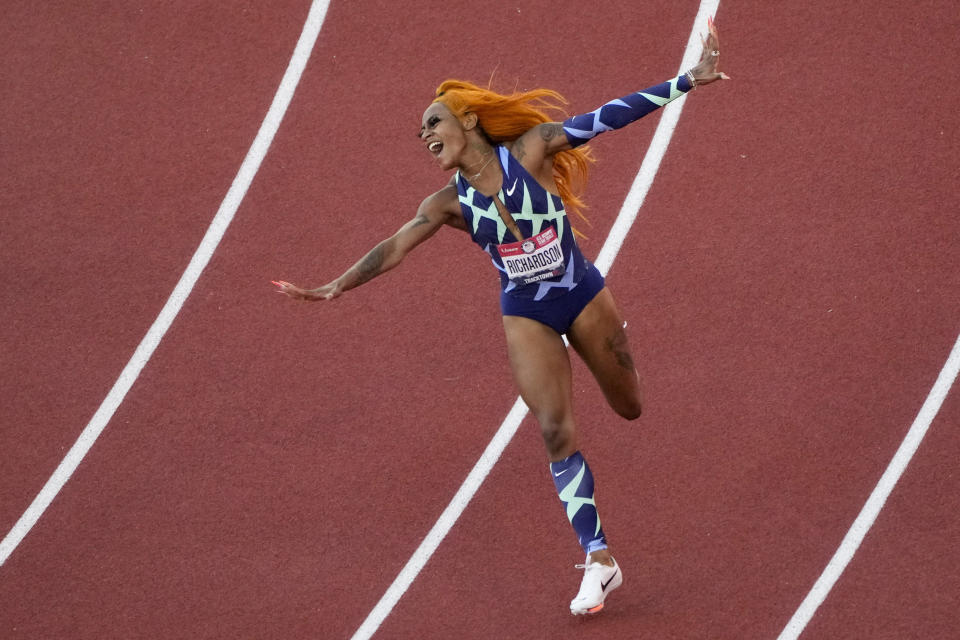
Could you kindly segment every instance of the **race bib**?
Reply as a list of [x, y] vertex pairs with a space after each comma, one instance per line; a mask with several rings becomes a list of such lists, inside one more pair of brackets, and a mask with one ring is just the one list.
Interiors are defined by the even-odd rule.
[[562, 275], [565, 271], [564, 260], [558, 236], [555, 229], [551, 227], [539, 234], [523, 241], [499, 245], [497, 247], [503, 265], [510, 280], [519, 285], [525, 285]]

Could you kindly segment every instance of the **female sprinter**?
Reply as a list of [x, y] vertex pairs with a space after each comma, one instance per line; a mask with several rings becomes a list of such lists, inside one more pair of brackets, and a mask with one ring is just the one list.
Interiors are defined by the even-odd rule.
[[573, 614], [594, 613], [602, 609], [607, 595], [622, 583], [622, 572], [610, 553], [596, 510], [593, 476], [579, 449], [572, 407], [571, 368], [563, 334], [588, 366], [614, 411], [630, 421], [641, 414], [641, 393], [622, 318], [601, 274], [579, 251], [567, 214], [582, 204], [576, 195], [584, 185], [589, 157], [581, 146], [601, 132], [622, 127], [700, 85], [727, 78], [718, 68], [720, 41], [712, 19], [699, 63], [680, 77], [610, 102], [593, 112], [553, 123], [545, 110], [558, 110], [563, 98], [545, 88], [504, 96], [465, 82], [449, 80], [441, 84], [423, 116], [419, 136], [442, 170], [457, 170], [446, 185], [423, 201], [414, 217], [340, 276], [317, 289], [305, 289], [283, 281], [274, 282], [282, 293], [299, 300], [331, 300], [396, 266], [415, 247], [429, 238], [444, 224], [466, 232], [491, 258], [501, 277], [501, 307], [511, 369], [521, 396], [539, 422], [556, 488], [586, 556], [580, 590], [569, 606]]

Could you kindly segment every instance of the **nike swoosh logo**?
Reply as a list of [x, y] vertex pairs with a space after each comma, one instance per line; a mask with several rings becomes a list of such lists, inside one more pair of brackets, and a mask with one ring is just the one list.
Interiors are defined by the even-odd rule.
[[510, 189], [505, 191], [507, 196], [512, 196], [512, 194], [517, 186], [518, 178], [515, 178], [514, 182]]
[[570, 470], [569, 469], [565, 469], [558, 472], [554, 473], [554, 477], [558, 477]]
[[619, 571], [618, 567], [615, 572], [611, 577], [606, 583], [601, 583], [602, 590], [604, 593], [609, 585], [617, 575]]

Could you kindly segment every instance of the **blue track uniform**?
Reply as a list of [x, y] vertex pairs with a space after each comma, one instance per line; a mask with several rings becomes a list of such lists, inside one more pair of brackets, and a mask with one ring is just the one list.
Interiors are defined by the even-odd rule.
[[456, 179], [461, 209], [471, 237], [489, 256], [501, 275], [501, 307], [503, 314], [530, 317], [552, 327], [560, 333], [566, 333], [576, 316], [603, 287], [603, 278], [596, 269], [583, 255], [578, 246], [561, 198], [546, 191], [502, 145], [495, 148], [503, 176], [503, 184], [498, 196], [516, 223], [524, 238], [514, 238], [502, 220], [493, 199], [477, 192], [459, 172]]
[[[495, 147], [504, 180], [498, 196], [518, 226], [523, 238], [514, 238], [502, 220], [493, 198], [478, 193], [458, 171], [456, 181], [461, 209], [472, 238], [491, 258], [501, 277], [501, 309], [503, 314], [527, 317], [546, 324], [562, 334], [567, 332], [578, 315], [604, 286], [603, 276], [582, 254], [577, 244], [561, 198], [546, 191], [503, 146]], [[592, 112], [568, 118], [563, 125], [569, 143], [574, 147], [582, 145], [601, 133], [627, 125], [680, 97], [694, 87], [689, 75], [681, 75], [668, 81], [609, 102]]]

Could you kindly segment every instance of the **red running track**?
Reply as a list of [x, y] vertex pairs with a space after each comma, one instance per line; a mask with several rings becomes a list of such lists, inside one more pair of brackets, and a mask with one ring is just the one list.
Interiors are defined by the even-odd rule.
[[[691, 95], [653, 189], [608, 279], [629, 322], [646, 388], [648, 411], [638, 423], [624, 424], [607, 409], [583, 367], [576, 366], [577, 406], [605, 524], [628, 578], [602, 615], [584, 621], [568, 615], [580, 554], [549, 482], [535, 424], [528, 419], [462, 517], [376, 637], [503, 638], [776, 638], [831, 557], [916, 415], [960, 330], [957, 132], [960, 101], [944, 73], [958, 53], [958, 14], [948, 2], [864, 3], [722, 3], [718, 17], [730, 82]], [[82, 465], [0, 571], [0, 636], [15, 638], [350, 638], [446, 505], [517, 397], [508, 376], [491, 269], [463, 235], [444, 231], [399, 269], [330, 305], [294, 305], [272, 294], [271, 277], [320, 284], [410, 217], [420, 199], [444, 180], [412, 136], [435, 84], [451, 75], [557, 88], [582, 112], [675, 72], [697, 2], [611, 3], [587, 16], [579, 3], [532, 2], [481, 11], [463, 2], [399, 4], [333, 2], [287, 117], [231, 228], [168, 335]], [[0, 93], [5, 122], [0, 155], [0, 264], [7, 280], [0, 306], [3, 406], [0, 444], [0, 529], [12, 527], [92, 416], [171, 291], [229, 187], [276, 90], [310, 6], [306, 0], [288, 0], [266, 9], [242, 3], [99, 4], [95, 9], [8, 1], [0, 41], [10, 90]], [[860, 550], [808, 627], [803, 638], [953, 638], [958, 624], [958, 477], [960, 403], [954, 390]], [[657, 116], [596, 143], [600, 158], [588, 194], [592, 221], [584, 251], [595, 256], [638, 168]]]

